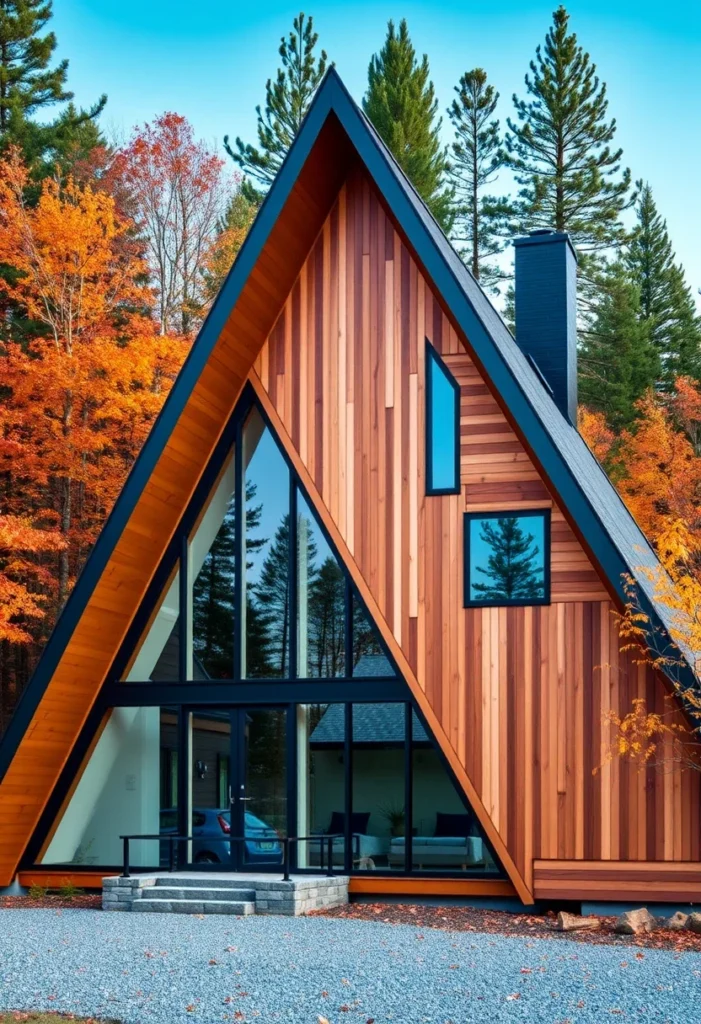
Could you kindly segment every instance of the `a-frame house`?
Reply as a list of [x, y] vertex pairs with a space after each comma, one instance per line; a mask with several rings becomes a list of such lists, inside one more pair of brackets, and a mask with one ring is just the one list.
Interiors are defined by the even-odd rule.
[[[296, 844], [296, 870], [319, 870], [323, 834], [339, 834], [337, 866], [351, 872], [351, 891], [582, 900], [696, 900], [701, 896], [699, 774], [674, 770], [661, 774], [606, 760], [609, 709], [625, 713], [636, 695], [660, 709], [669, 689], [665, 680], [621, 650], [613, 612], [623, 604], [623, 574], [637, 574], [645, 603], [663, 627], [648, 578], [656, 557], [576, 430], [575, 256], [566, 236], [546, 231], [516, 242], [517, 344], [337, 76], [330, 70], [82, 573], [0, 748], [0, 883], [78, 876], [87, 885], [120, 867], [119, 835], [201, 831], [183, 855], [205, 865], [275, 868], [279, 850], [271, 830], [311, 838]], [[161, 843], [141, 843], [136, 863], [158, 867]], [[249, 842], [227, 846], [227, 836], [243, 829]]]

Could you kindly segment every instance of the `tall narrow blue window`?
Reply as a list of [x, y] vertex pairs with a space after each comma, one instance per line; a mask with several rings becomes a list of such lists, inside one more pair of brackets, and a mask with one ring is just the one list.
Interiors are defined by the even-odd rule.
[[460, 393], [458, 384], [433, 346], [427, 340], [426, 347], [426, 423], [427, 427], [426, 464], [426, 494], [433, 495], [458, 493], [460, 489], [460, 449], [459, 440], [460, 418]]

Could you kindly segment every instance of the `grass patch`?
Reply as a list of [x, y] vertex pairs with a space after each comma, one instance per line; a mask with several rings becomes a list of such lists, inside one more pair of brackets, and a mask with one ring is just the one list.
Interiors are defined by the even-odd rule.
[[76, 1017], [70, 1014], [66, 1015], [53, 1013], [13, 1011], [0, 1012], [0, 1024], [16, 1024], [20, 1022], [24, 1024], [66, 1024], [66, 1022], [74, 1022], [74, 1024], [120, 1024], [120, 1021], [99, 1019], [92, 1017], [88, 1018]]

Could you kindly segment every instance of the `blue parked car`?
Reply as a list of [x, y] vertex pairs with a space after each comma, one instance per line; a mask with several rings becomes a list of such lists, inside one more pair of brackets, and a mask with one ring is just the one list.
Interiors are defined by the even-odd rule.
[[[222, 864], [227, 865], [232, 863], [231, 848], [228, 840], [230, 833], [230, 809], [196, 809], [192, 811], [192, 859], [195, 864]], [[245, 866], [253, 866], [263, 864], [281, 864], [283, 859], [282, 848], [277, 831], [250, 812], [245, 812], [244, 834], [245, 838]], [[164, 836], [178, 834], [176, 809], [167, 809], [160, 812], [160, 833]], [[167, 865], [169, 854], [168, 844], [162, 842], [160, 856], [162, 866]]]

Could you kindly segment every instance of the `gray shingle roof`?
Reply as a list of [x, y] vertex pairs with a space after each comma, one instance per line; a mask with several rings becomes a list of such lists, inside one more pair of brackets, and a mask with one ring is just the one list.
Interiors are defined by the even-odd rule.
[[358, 661], [353, 670], [354, 676], [366, 678], [382, 678], [393, 677], [395, 674], [389, 661], [384, 654], [374, 655], [367, 654], [361, 656]]
[[[404, 703], [379, 703], [377, 704], [354, 704], [352, 713], [353, 721], [353, 738], [355, 743], [384, 745], [391, 744], [404, 744], [405, 734]], [[315, 747], [324, 745], [338, 746], [343, 744], [345, 733], [344, 704], [330, 704], [310, 736], [310, 746]], [[423, 743], [430, 742], [427, 733], [414, 712], [413, 715], [413, 739]]]

